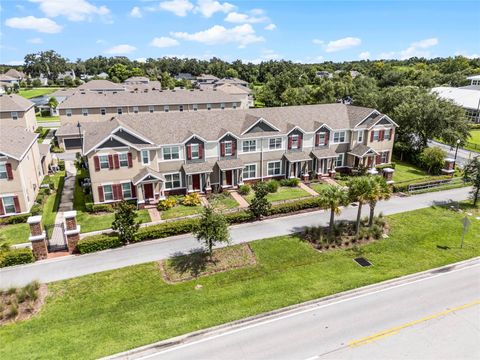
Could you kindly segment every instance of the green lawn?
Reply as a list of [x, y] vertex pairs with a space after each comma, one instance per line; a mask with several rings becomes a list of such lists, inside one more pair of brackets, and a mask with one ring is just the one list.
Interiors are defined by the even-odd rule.
[[330, 185], [324, 182], [313, 182], [315, 183], [310, 183], [310, 187], [316, 192], [320, 194], [325, 188], [329, 186]]
[[20, 223], [18, 224], [12, 224], [8, 225], [0, 226], [0, 244], [7, 242], [10, 244], [18, 244], [22, 243], [29, 242], [30, 231], [28, 223]]
[[[281, 185], [276, 193], [269, 193], [267, 196], [268, 201], [273, 202], [301, 198], [311, 196], [306, 191], [298, 187], [283, 187]], [[244, 198], [250, 203], [254, 197], [254, 191], [252, 190], [248, 195]]]
[[161, 212], [161, 218], [165, 220], [166, 219], [171, 219], [181, 217], [198, 214], [202, 211], [203, 207], [202, 205], [192, 206], [185, 206], [180, 204], [172, 208]]
[[39, 143], [42, 143], [45, 138], [48, 134], [50, 130], [49, 128], [38, 128], [36, 132], [38, 132], [39, 136], [37, 139], [38, 144]]
[[[459, 249], [462, 215], [443, 208], [429, 208], [387, 217], [392, 228], [389, 238], [353, 250], [336, 250], [325, 253], [318, 252], [295, 236], [288, 236], [251, 242], [257, 261], [256, 266], [233, 270], [170, 286], [164, 282], [155, 263], [149, 263], [49, 284], [50, 295], [42, 312], [29, 321], [0, 327], [0, 359], [30, 359], [33, 353], [39, 359], [65, 358], [74, 359], [93, 359], [193, 331], [354, 288], [474, 257], [480, 255], [480, 222], [472, 217], [472, 224], [463, 249]], [[360, 268], [352, 259], [360, 255], [375, 264], [370, 268]], [[204, 287], [200, 290], [195, 290], [196, 283]], [[448, 247], [445, 251], [437, 246]]]
[[36, 116], [36, 119], [37, 123], [48, 122], [60, 121], [60, 120], [59, 116]]
[[34, 88], [26, 90], [22, 89], [20, 90], [18, 94], [28, 99], [52, 93], [59, 89], [58, 87], [48, 87], [43, 88]]
[[423, 178], [427, 179], [429, 176], [425, 171], [409, 163], [399, 160], [395, 160], [396, 165], [395, 167], [395, 171], [393, 175], [393, 180], [398, 183], [399, 182], [414, 180]]
[[223, 194], [216, 198], [208, 199], [209, 203], [216, 208], [220, 210], [226, 210], [235, 208], [239, 206], [239, 205], [235, 199], [233, 199], [228, 193], [224, 195]]
[[465, 147], [466, 149], [473, 150], [479, 152], [480, 152], [480, 130], [471, 130], [470, 133], [471, 137], [468, 140], [468, 142], [466, 146]]

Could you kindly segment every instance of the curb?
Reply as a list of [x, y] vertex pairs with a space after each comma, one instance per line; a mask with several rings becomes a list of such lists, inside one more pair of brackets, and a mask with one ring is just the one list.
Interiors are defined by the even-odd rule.
[[413, 281], [424, 279], [451, 271], [480, 265], [480, 257], [474, 258], [412, 274], [389, 280], [334, 294], [324, 297], [292, 305], [242, 319], [189, 333], [136, 348], [102, 358], [103, 360], [123, 359], [127, 360], [139, 358], [153, 354], [159, 350], [164, 350], [185, 343], [216, 335], [258, 322], [294, 312], [299, 309], [304, 308], [311, 308], [331, 303], [337, 300], [345, 300], [360, 295], [366, 295], [370, 292], [389, 288], [395, 286], [407, 284]]

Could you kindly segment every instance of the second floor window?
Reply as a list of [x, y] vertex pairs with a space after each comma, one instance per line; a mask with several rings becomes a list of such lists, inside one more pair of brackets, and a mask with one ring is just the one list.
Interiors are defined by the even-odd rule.
[[191, 144], [190, 147], [190, 158], [193, 159], [199, 159], [199, 144]]
[[119, 163], [120, 167], [128, 167], [128, 154], [126, 153], [121, 153], [118, 155], [119, 159]]
[[232, 142], [230, 141], [226, 141], [224, 144], [225, 147], [224, 156], [232, 156], [233, 150], [232, 152], [233, 147], [232, 146]]
[[110, 168], [108, 155], [101, 155], [99, 156], [99, 160], [100, 168], [103, 169], [108, 169]]
[[375, 141], [379, 141], [380, 137], [380, 132], [379, 130], [375, 130], [373, 133], [373, 140]]
[[18, 118], [18, 112], [14, 111], [12, 113], [11, 111], [11, 116], [13, 120], [17, 120]]
[[290, 137], [290, 149], [296, 149], [300, 148], [300, 136], [297, 134], [292, 134]]
[[362, 131], [358, 131], [357, 134], [357, 141], [358, 143], [362, 143], [363, 142], [363, 138], [364, 132]]
[[7, 171], [6, 168], [6, 164], [0, 164], [0, 179], [7, 179], [8, 177]]
[[345, 141], [346, 136], [345, 135], [345, 131], [336, 131], [338, 132], [334, 132], [333, 137], [333, 142], [336, 143], [344, 143]]
[[242, 151], [245, 152], [255, 152], [256, 150], [256, 140], [244, 140], [242, 144]]
[[167, 147], [163, 148], [163, 159], [166, 160], [171, 160], [180, 159], [179, 148], [178, 146], [174, 146], [172, 147]]
[[391, 140], [392, 129], [386, 129], [388, 130], [384, 130], [384, 140]]
[[274, 150], [281, 149], [282, 147], [282, 138], [273, 138], [269, 139], [269, 148], [270, 150]]
[[318, 146], [322, 146], [327, 145], [328, 141], [328, 134], [325, 132], [321, 132], [317, 134], [317, 144]]
[[142, 158], [142, 164], [144, 165], [148, 165], [150, 163], [150, 159], [149, 152], [148, 150], [142, 150], [141, 154]]

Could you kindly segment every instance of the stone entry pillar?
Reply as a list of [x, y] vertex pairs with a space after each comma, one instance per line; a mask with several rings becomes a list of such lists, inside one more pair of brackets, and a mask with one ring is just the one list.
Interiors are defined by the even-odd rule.
[[76, 246], [80, 238], [80, 225], [78, 225], [76, 221], [76, 217], [77, 211], [69, 211], [64, 213], [64, 217], [65, 223], [64, 232], [66, 239], [69, 253], [73, 253], [76, 252]]
[[34, 256], [36, 260], [42, 260], [47, 258], [48, 252], [46, 236], [46, 232], [42, 229], [41, 220], [42, 217], [39, 215], [37, 216], [32, 216], [27, 219], [27, 223], [29, 224], [30, 228], [30, 235], [29, 239], [32, 245], [32, 251]]
[[445, 162], [444, 169], [442, 169], [442, 172], [445, 174], [453, 174], [455, 171], [454, 166], [455, 160], [450, 158], [444, 158]]
[[387, 183], [387, 184], [391, 184], [394, 182], [393, 179], [393, 174], [395, 170], [391, 168], [384, 168], [382, 171], [382, 175], [385, 179]]

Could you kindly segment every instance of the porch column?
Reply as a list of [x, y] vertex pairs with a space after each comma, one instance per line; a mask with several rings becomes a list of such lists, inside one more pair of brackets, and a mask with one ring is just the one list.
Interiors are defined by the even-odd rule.
[[237, 171], [238, 181], [238, 185], [243, 185], [243, 169], [238, 169]]
[[220, 176], [221, 174], [221, 184], [222, 186], [226, 186], [227, 185], [226, 182], [226, 172], [222, 170]]
[[310, 160], [306, 160], [308, 161], [305, 161], [304, 170], [303, 168], [302, 178], [304, 181], [308, 181], [309, 179], [309, 164]]
[[187, 175], [187, 188], [188, 192], [192, 192], [193, 190], [193, 186], [192, 175]]
[[160, 190], [160, 200], [166, 199], [165, 198], [165, 191], [164, 186], [165, 188], [165, 183], [162, 181], [159, 182]]
[[295, 168], [296, 168], [295, 164], [296, 163], [290, 162], [290, 166], [289, 177], [291, 178], [295, 177]]
[[36, 260], [42, 260], [47, 258], [48, 253], [46, 235], [45, 231], [42, 229], [41, 220], [42, 216], [38, 215], [39, 216], [32, 216], [27, 219], [27, 223], [29, 224], [30, 228], [30, 235], [29, 239], [31, 243], [32, 247], [32, 251], [34, 256]]
[[65, 236], [67, 240], [67, 244], [69, 253], [74, 253], [78, 249], [76, 248], [77, 244], [80, 239], [80, 225], [78, 225], [76, 219], [77, 211], [70, 211], [64, 212], [65, 226]]
[[145, 205], [144, 195], [143, 192], [143, 187], [141, 184], [137, 184], [139, 185], [136, 185], [137, 204], [137, 206], [139, 209], [143, 209]]
[[211, 173], [206, 173], [205, 176], [205, 190], [207, 193], [211, 192], [212, 188], [211, 187], [210, 177]]

